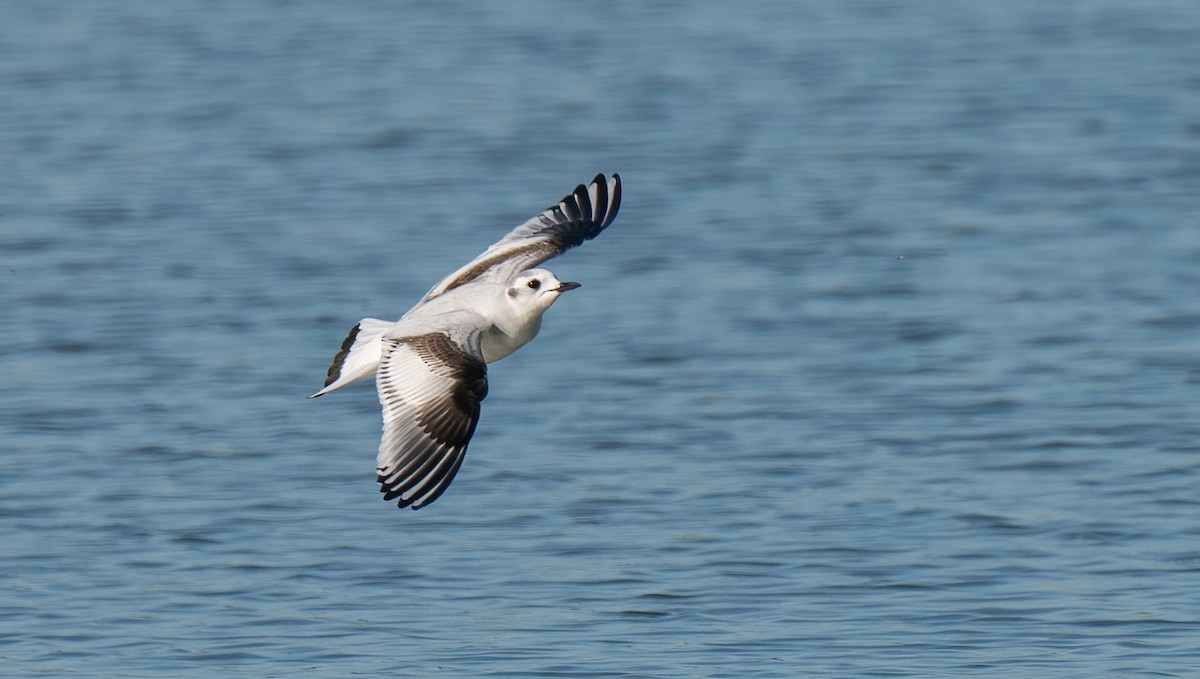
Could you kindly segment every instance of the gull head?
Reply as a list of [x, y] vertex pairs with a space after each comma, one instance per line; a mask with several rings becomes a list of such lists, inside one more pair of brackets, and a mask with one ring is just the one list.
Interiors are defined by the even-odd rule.
[[512, 281], [506, 290], [507, 296], [511, 303], [521, 309], [539, 315], [551, 306], [558, 298], [562, 292], [580, 287], [580, 283], [559, 281], [553, 273], [545, 269], [533, 268], [518, 274]]
[[533, 339], [539, 332], [542, 316], [563, 292], [579, 287], [579, 283], [559, 281], [551, 271], [535, 268], [526, 270], [515, 276], [505, 289], [498, 306], [487, 305], [487, 315], [493, 324], [492, 328], [483, 335], [481, 347], [485, 362], [490, 363], [505, 357]]

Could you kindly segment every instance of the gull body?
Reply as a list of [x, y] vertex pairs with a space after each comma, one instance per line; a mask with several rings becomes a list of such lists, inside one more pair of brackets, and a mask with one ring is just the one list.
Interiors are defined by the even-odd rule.
[[542, 316], [563, 292], [579, 287], [580, 283], [562, 281], [537, 265], [600, 234], [611, 222], [620, 207], [621, 178], [615, 173], [610, 180], [599, 174], [588, 186], [579, 185], [571, 195], [519, 226], [467, 264], [442, 279], [398, 321], [363, 318], [351, 330], [333, 360], [322, 388], [311, 397], [318, 397], [374, 373], [384, 421], [383, 434], [377, 456], [378, 479], [386, 499], [417, 510], [437, 499], [451, 482], [463, 460], [488, 389], [486, 365], [506, 357], [533, 339], [540, 330]]

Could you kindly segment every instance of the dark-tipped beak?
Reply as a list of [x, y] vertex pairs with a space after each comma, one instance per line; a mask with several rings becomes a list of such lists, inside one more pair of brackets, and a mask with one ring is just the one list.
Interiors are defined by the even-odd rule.
[[577, 282], [560, 282], [559, 286], [554, 290], [557, 292], [563, 292], [577, 288], [581, 287], [582, 284]]

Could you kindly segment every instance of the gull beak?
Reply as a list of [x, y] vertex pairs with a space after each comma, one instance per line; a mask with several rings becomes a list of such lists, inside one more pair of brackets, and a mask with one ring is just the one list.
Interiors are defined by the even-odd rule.
[[560, 282], [560, 285], [554, 290], [559, 293], [581, 287], [581, 283], [575, 282]]

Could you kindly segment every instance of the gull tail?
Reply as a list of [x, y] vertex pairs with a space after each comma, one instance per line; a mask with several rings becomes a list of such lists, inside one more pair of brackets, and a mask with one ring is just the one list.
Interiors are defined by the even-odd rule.
[[367, 318], [362, 320], [353, 327], [343, 342], [339, 351], [335, 356], [329, 369], [322, 389], [308, 397], [315, 398], [344, 386], [358, 379], [374, 373], [380, 363], [382, 354], [382, 336], [396, 322]]

